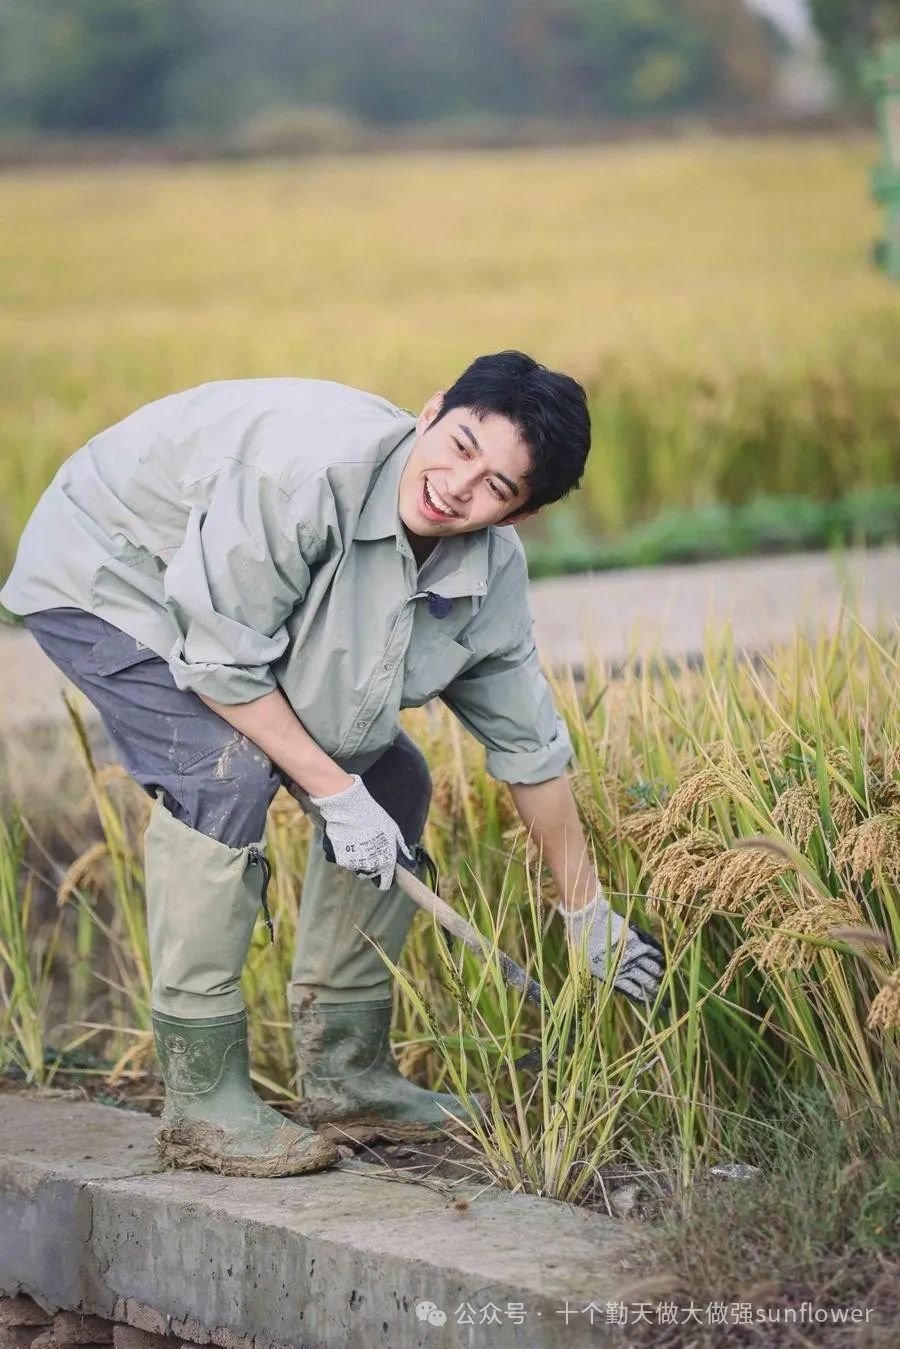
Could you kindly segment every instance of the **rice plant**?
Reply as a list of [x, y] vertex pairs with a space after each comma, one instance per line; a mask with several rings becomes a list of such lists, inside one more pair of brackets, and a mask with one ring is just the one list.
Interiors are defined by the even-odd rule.
[[[613, 904], [664, 938], [670, 968], [668, 1011], [647, 1016], [587, 974], [556, 916], [553, 884], [517, 820], [507, 788], [486, 775], [482, 752], [439, 704], [404, 714], [404, 725], [427, 753], [435, 785], [425, 842], [439, 865], [441, 893], [540, 982], [540, 1009], [505, 987], [496, 957], [484, 964], [418, 915], [395, 975], [395, 1048], [402, 1067], [418, 1080], [456, 1092], [470, 1103], [468, 1146], [497, 1184], [575, 1202], [602, 1204], [608, 1166], [638, 1166], [689, 1205], [697, 1169], [740, 1152], [743, 1121], [764, 1118], [784, 1090], [819, 1093], [845, 1132], [891, 1131], [900, 1102], [897, 1031], [900, 1023], [900, 730], [897, 716], [898, 632], [867, 632], [847, 613], [838, 631], [781, 647], [751, 661], [739, 658], [727, 634], [711, 635], [701, 670], [646, 664], [611, 682], [593, 669], [582, 686], [563, 676], [554, 681], [575, 748], [571, 777], [600, 875]], [[70, 1005], [68, 1037], [91, 1034], [120, 1074], [141, 1072], [152, 1064], [147, 1018], [148, 981], [139, 844], [148, 801], [119, 771], [96, 768], [80, 732], [79, 743], [97, 813], [97, 830], [80, 857], [58, 865], [60, 899], [35, 983], [35, 933], [46, 930], [29, 904], [30, 883], [16, 826], [0, 834], [0, 955], [4, 963], [4, 1052], [38, 1080], [46, 1030], [39, 991], [50, 977], [64, 981], [72, 951], [88, 952], [94, 973], [84, 1006]], [[273, 948], [259, 924], [242, 984], [251, 1014], [255, 1079], [264, 1094], [287, 1105], [296, 1095], [285, 997], [310, 830], [293, 799], [281, 792], [269, 813], [270, 902], [278, 941]]]
[[23, 868], [25, 833], [20, 815], [14, 814], [9, 823], [0, 818], [0, 1074], [14, 1070], [26, 1083], [40, 1085], [52, 1077], [53, 1064], [48, 1062], [45, 1031], [50, 975], [60, 934], [59, 922], [37, 927], [32, 922], [32, 885]]

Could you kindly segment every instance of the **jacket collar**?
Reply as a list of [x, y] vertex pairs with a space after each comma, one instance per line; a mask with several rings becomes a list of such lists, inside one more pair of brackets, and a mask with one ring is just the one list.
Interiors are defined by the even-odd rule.
[[[426, 562], [429, 591], [449, 598], [455, 598], [467, 595], [483, 597], [487, 589], [489, 560], [489, 528], [470, 533], [446, 537], [441, 540], [440, 548]], [[403, 438], [387, 455], [374, 474], [372, 484], [354, 531], [355, 540], [367, 541], [394, 537], [399, 551], [409, 554], [410, 550], [404, 527], [399, 515], [398, 504], [400, 479], [414, 444], [414, 423]]]

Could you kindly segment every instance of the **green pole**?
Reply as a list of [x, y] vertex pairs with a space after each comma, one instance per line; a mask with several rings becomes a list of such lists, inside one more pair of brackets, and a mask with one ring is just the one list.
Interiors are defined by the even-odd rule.
[[900, 37], [885, 38], [879, 45], [873, 59], [868, 63], [865, 74], [866, 85], [875, 96], [878, 127], [881, 141], [882, 161], [873, 168], [871, 182], [873, 197], [886, 208], [886, 227], [884, 237], [875, 244], [874, 255], [876, 263], [895, 281], [900, 281]]

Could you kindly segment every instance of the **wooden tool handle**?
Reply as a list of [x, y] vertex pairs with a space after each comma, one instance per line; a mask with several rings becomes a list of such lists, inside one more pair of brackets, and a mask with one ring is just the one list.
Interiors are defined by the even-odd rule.
[[[441, 926], [486, 962], [494, 952], [492, 946], [479, 930], [460, 916], [398, 859], [394, 880], [412, 901], [434, 917]], [[502, 951], [496, 953], [502, 976], [509, 987], [522, 989], [528, 1001], [541, 1006], [541, 986], [528, 976], [521, 967]], [[292, 792], [308, 814], [322, 823], [321, 813], [312, 806], [308, 796], [299, 789]]]
[[[427, 912], [433, 915], [443, 928], [462, 942], [486, 962], [496, 950], [477, 928], [458, 914], [416, 876], [402, 865], [398, 865], [395, 872], [395, 881], [408, 897]], [[533, 979], [529, 978], [524, 970], [502, 951], [496, 951], [502, 974], [507, 984], [512, 987], [522, 989], [528, 999], [539, 1006], [541, 1001], [540, 985]]]

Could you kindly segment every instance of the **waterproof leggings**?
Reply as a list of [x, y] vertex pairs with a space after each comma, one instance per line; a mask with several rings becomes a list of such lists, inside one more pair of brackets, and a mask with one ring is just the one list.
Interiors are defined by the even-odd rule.
[[[254, 866], [270, 802], [282, 784], [306, 807], [309, 801], [258, 748], [192, 694], [178, 689], [165, 661], [104, 620], [76, 608], [58, 608], [27, 616], [26, 624], [47, 655], [96, 707], [125, 770], [156, 800], [145, 845], [153, 1008], [179, 1016], [200, 1018], [242, 1008], [238, 982], [260, 903], [261, 868]], [[395, 884], [386, 891], [325, 859], [320, 825], [316, 822], [302, 892], [291, 982], [299, 993], [311, 993], [322, 1003], [381, 1002], [391, 994], [390, 972], [367, 938], [375, 939], [396, 962], [416, 909]], [[421, 839], [432, 787], [424, 755], [402, 730], [391, 747], [367, 766], [344, 763], [348, 771], [359, 771], [368, 790], [397, 823], [410, 847]]]

